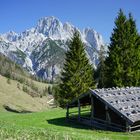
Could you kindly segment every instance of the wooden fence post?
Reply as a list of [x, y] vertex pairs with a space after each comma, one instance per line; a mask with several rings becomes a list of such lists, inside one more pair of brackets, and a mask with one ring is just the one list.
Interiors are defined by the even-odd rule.
[[126, 123], [126, 130], [127, 132], [131, 132], [131, 128], [129, 124], [128, 123], [127, 121]]
[[108, 109], [108, 107], [109, 106], [105, 105], [106, 115], [106, 120], [109, 125], [111, 121]]

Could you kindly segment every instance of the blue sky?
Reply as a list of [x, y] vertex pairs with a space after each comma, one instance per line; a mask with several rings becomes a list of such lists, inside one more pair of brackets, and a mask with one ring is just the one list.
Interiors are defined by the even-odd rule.
[[85, 27], [90, 27], [94, 29], [102, 35], [105, 42], [109, 42], [109, 40], [112, 30], [114, 26], [114, 20], [120, 8], [122, 8], [126, 15], [130, 12], [131, 12], [136, 20], [137, 26], [140, 33], [140, 0], [0, 0], [0, 33], [9, 32], [7, 31], [12, 30], [16, 32], [21, 32], [34, 26], [37, 24], [38, 19], [45, 16], [54, 16], [60, 19], [60, 21], [65, 22], [67, 21], [72, 23], [74, 25], [82, 29]]

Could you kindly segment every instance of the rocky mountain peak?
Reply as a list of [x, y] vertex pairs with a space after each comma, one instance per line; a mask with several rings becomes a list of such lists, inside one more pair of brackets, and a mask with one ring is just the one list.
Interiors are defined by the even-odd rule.
[[6, 33], [1, 36], [5, 39], [6, 39], [11, 42], [13, 41], [13, 42], [17, 40], [18, 36], [18, 34], [13, 31], [10, 31]]
[[63, 26], [61, 22], [56, 18], [52, 16], [51, 17], [47, 17], [41, 18], [38, 22], [37, 26], [36, 27], [36, 31], [43, 34], [47, 37], [53, 38], [56, 39], [61, 38], [62, 34], [61, 36], [61, 32], [63, 32]]
[[96, 48], [98, 50], [100, 50], [100, 46], [104, 44], [102, 36], [97, 32], [93, 29], [89, 28], [85, 28], [83, 31], [83, 35], [86, 41], [87, 42], [92, 46]]
[[102, 37], [99, 33], [94, 30], [90, 28], [85, 28], [82, 32], [76, 27], [70, 23], [65, 21], [64, 25], [60, 20], [55, 17], [51, 16], [52, 17], [47, 17], [41, 18], [38, 22], [36, 27], [26, 30], [18, 34], [12, 31], [9, 32], [4, 34], [0, 35], [0, 52], [4, 54], [8, 57], [28, 70], [30, 73], [35, 74], [46, 79], [50, 79], [55, 75], [59, 75], [60, 72], [63, 66], [64, 59], [65, 53], [68, 47], [69, 41], [72, 37], [74, 32], [77, 31], [80, 33], [81, 39], [84, 43], [86, 47], [86, 53], [91, 63], [96, 67], [98, 63], [98, 52], [100, 49], [101, 45], [105, 45], [104, 44]]

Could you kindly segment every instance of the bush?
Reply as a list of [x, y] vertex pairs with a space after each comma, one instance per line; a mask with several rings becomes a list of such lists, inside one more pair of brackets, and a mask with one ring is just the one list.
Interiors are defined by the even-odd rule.
[[60, 93], [60, 89], [59, 85], [54, 85], [52, 88], [52, 95], [54, 96], [55, 104], [59, 106], [60, 101], [61, 103], [60, 99], [61, 101]]
[[52, 92], [52, 87], [50, 86], [48, 86], [48, 94], [50, 94], [51, 96]]
[[11, 81], [8, 77], [7, 82], [9, 84], [11, 84]]
[[22, 90], [27, 93], [29, 93], [29, 90], [24, 84]]
[[47, 96], [48, 92], [48, 88], [46, 86], [45, 88], [42, 92], [43, 96]]
[[20, 89], [20, 85], [21, 84], [17, 83], [17, 88]]

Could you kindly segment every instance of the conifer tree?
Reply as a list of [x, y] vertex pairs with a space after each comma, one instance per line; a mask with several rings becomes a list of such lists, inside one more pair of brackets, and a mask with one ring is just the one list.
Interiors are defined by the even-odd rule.
[[105, 55], [106, 53], [104, 47], [105, 46], [101, 46], [99, 53], [99, 63], [97, 67], [96, 74], [97, 74], [96, 77], [97, 75], [98, 88], [104, 88], [105, 86], [105, 79], [106, 81], [105, 74], [105, 69], [106, 71], [105, 66], [105, 61], [104, 63], [105, 59]]
[[126, 24], [127, 29], [126, 42], [126, 47], [125, 45], [123, 51], [124, 53], [123, 58], [123, 62], [124, 68], [123, 66], [124, 73], [123, 80], [124, 86], [140, 86], [139, 82], [140, 80], [140, 47], [139, 36], [136, 26], [136, 24], [130, 12], [129, 17], [129, 19], [127, 21], [127, 26]]
[[126, 17], [123, 13], [122, 10], [120, 10], [118, 16], [115, 21], [115, 27], [114, 27], [112, 35], [110, 39], [109, 51], [108, 55], [110, 55], [107, 57], [105, 62], [107, 70], [106, 71], [106, 87], [108, 87], [119, 86], [119, 87], [123, 86], [122, 77], [123, 73], [123, 65], [121, 55], [123, 55], [121, 51], [122, 47], [124, 46], [125, 42], [124, 43], [126, 31], [125, 30], [126, 21], [127, 21]]
[[92, 88], [94, 87], [93, 70], [92, 66], [90, 64], [85, 52], [84, 46], [80, 38], [80, 37], [79, 33], [75, 32], [71, 41], [69, 47], [68, 51], [66, 52], [66, 56], [63, 70], [61, 78], [61, 82], [62, 81], [60, 85], [59, 95], [57, 95], [58, 100], [61, 106], [64, 107], [66, 104], [67, 103], [85, 92], [90, 88]]
[[111, 42], [109, 48], [109, 55], [106, 60], [105, 63], [107, 68], [106, 75], [107, 79], [106, 84], [107, 87], [120, 86], [118, 87], [127, 86], [139, 86], [140, 76], [140, 47], [139, 36], [137, 31], [135, 22], [131, 14], [129, 14], [129, 18], [127, 19], [125, 15], [123, 13], [121, 9], [118, 16], [118, 17], [115, 22], [115, 27], [113, 30], [113, 32], [111, 38]]

